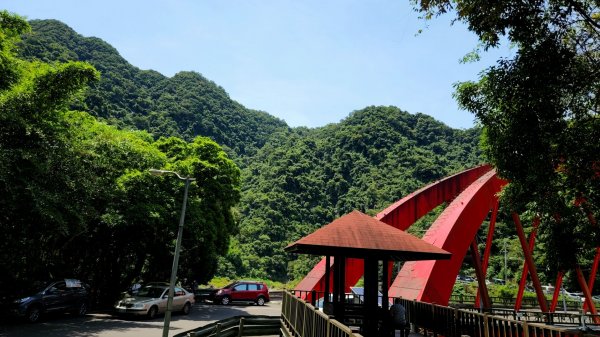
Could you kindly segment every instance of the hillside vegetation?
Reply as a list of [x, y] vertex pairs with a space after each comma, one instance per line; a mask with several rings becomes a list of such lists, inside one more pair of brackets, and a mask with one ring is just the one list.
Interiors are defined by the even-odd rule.
[[[220, 258], [217, 274], [228, 277], [259, 277], [283, 281], [300, 277], [311, 267], [306, 257], [289, 256], [281, 249], [291, 242], [353, 209], [358, 209], [372, 214], [427, 183], [481, 162], [478, 146], [479, 133], [478, 129], [464, 130], [452, 129], [424, 114], [411, 114], [395, 107], [372, 106], [353, 112], [341, 122], [317, 128], [290, 128], [282, 121], [264, 112], [247, 109], [229, 98], [224, 89], [195, 72], [181, 72], [169, 78], [150, 70], [141, 70], [131, 65], [112, 47], [100, 39], [81, 36], [65, 25], [55, 20], [37, 20], [30, 22], [34, 33], [25, 35], [18, 51], [22, 58], [47, 62], [64, 61], [85, 61], [94, 66], [101, 74], [100, 80], [92, 84], [85, 94], [72, 101], [71, 108], [88, 111], [92, 115], [120, 128], [130, 128], [149, 131], [156, 140], [161, 136], [174, 136], [189, 140], [199, 135], [209, 137], [224, 147], [241, 169], [241, 200], [234, 211], [239, 222], [226, 256]], [[193, 215], [202, 218], [203, 214], [197, 212]]]
[[84, 99], [73, 104], [73, 108], [86, 110], [91, 114], [118, 126], [146, 130], [155, 135], [175, 136], [190, 140], [199, 134], [212, 138], [220, 144], [230, 148], [238, 155], [250, 154], [263, 145], [269, 135], [278, 130], [288, 128], [284, 122], [264, 112], [247, 109], [240, 104], [230, 99], [224, 89], [195, 72], [181, 72], [170, 78], [166, 77], [155, 71], [149, 70], [145, 71], [133, 66], [120, 56], [116, 49], [100, 39], [92, 37], [83, 37], [66, 25], [56, 20], [34, 20], [30, 22], [33, 32], [24, 36], [19, 48], [20, 57], [31, 60], [36, 59], [46, 62], [83, 61], [92, 64], [102, 75], [100, 81], [91, 85]]

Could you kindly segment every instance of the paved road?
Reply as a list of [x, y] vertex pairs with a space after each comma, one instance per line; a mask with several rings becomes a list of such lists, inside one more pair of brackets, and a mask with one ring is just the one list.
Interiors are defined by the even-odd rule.
[[[0, 336], [5, 337], [85, 337], [89, 336], [98, 337], [158, 337], [162, 336], [163, 321], [164, 317], [160, 316], [153, 320], [141, 319], [124, 319], [105, 313], [95, 313], [82, 317], [74, 317], [67, 314], [50, 317], [37, 324], [29, 324], [22, 322], [7, 322], [0, 326]], [[264, 306], [248, 305], [236, 305], [224, 306], [201, 303], [195, 305], [191, 313], [187, 316], [174, 314], [170, 326], [170, 332], [169, 336], [199, 327], [212, 322], [238, 315], [260, 315], [279, 316], [281, 312], [281, 301], [271, 301]]]

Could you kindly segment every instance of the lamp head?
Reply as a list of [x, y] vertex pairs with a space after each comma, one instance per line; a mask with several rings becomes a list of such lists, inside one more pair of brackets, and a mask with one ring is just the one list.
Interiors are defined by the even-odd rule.
[[149, 171], [152, 175], [159, 176], [163, 175], [163, 174], [167, 172], [164, 170], [153, 169], [149, 169]]

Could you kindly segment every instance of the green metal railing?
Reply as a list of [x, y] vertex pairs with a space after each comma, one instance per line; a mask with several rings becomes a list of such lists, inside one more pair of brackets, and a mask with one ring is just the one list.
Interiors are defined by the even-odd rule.
[[220, 337], [263, 336], [271, 336], [280, 334], [281, 320], [279, 316], [260, 316], [236, 316], [223, 320], [203, 326], [199, 328], [174, 335], [174, 337]]

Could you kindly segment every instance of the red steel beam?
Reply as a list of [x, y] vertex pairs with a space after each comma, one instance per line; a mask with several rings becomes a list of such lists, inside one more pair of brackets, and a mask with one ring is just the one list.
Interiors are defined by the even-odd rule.
[[[492, 244], [493, 240], [493, 236], [495, 229], [495, 225], [499, 206], [499, 202], [496, 202], [493, 207], [490, 222], [488, 229], [488, 232], [482, 265], [484, 278], [487, 274], [487, 269], [489, 262], [489, 257], [491, 253]], [[476, 306], [479, 302], [480, 298], [480, 291], [478, 286], [475, 302]]]
[[408, 195], [396, 202], [377, 214], [375, 218], [383, 222], [402, 230], [406, 230], [416, 221], [442, 203], [452, 201], [458, 194], [483, 175], [491, 170], [491, 166], [487, 165], [482, 165], [461, 172], [442, 179], [426, 186]]
[[455, 198], [435, 221], [424, 236], [423, 240], [452, 253], [450, 260], [436, 261], [418, 261], [406, 262], [390, 288], [390, 297], [400, 297], [444, 305], [448, 303], [456, 278], [468, 249], [482, 223], [497, 200], [497, 194], [506, 183], [506, 182], [497, 177], [495, 171], [489, 171], [474, 182]]
[[587, 285], [581, 269], [580, 266], [576, 266], [575, 270], [577, 275], [578, 282], [584, 294], [585, 299], [585, 303], [586, 303], [592, 315], [594, 315], [594, 321], [596, 324], [600, 324], [600, 317], [597, 316], [597, 312], [593, 301], [591, 295], [591, 293]]
[[542, 312], [548, 312], [548, 308], [547, 303], [542, 291], [540, 282], [538, 277], [536, 268], [533, 260], [531, 252], [528, 247], [525, 237], [522, 225], [518, 214], [513, 212], [512, 215], [515, 226], [517, 230], [517, 234], [525, 257], [525, 262], [527, 263], [533, 285], [536, 291], [537, 298]]
[[[417, 220], [441, 204], [452, 200], [457, 195], [484, 174], [492, 169], [489, 165], [482, 165], [461, 172], [432, 183], [410, 194], [396, 202], [378, 214], [375, 218], [379, 220], [402, 230], [405, 230]], [[309, 291], [324, 291], [325, 285], [325, 262], [323, 258], [296, 287], [296, 290]], [[347, 289], [355, 284], [363, 274], [364, 265], [363, 260], [355, 259], [347, 259], [346, 284]]]
[[[589, 276], [588, 285], [589, 291], [592, 292], [596, 277], [597, 272], [598, 270], [598, 266], [600, 259], [600, 247], [596, 247], [596, 254], [594, 260], [592, 264], [591, 271]], [[589, 310], [587, 303], [587, 302], [584, 305], [584, 310]]]
[[[481, 262], [477, 244], [475, 239], [473, 240], [470, 248], [472, 253], [474, 270], [475, 269], [478, 282], [478, 288], [481, 294], [482, 304], [483, 304], [483, 308], [487, 309], [491, 308], [491, 303], [488, 292], [486, 283], [485, 282], [485, 273]], [[480, 302], [478, 301], [475, 303], [477, 304]]]
[[[528, 273], [528, 268], [527, 263], [524, 262], [523, 265], [522, 273], [514, 309], [515, 311], [519, 311], [521, 309], [522, 301]], [[529, 251], [533, 254], [534, 249], [537, 230], [538, 226], [539, 226], [540, 220], [537, 215], [534, 220], [532, 233], [530, 233], [529, 242]]]
[[557, 277], [555, 285], [555, 289], [553, 295], [552, 304], [551, 302], [550, 312], [555, 312], [558, 303], [558, 299], [560, 292], [562, 288], [562, 283], [563, 279], [564, 273], [565, 272], [559, 271], [557, 275]]

